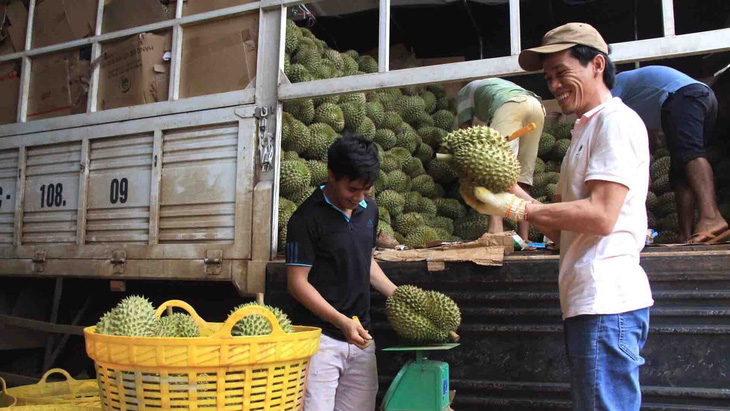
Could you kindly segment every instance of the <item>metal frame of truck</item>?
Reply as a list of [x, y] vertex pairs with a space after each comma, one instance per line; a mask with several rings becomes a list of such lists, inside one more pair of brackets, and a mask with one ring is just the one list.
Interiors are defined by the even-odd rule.
[[[31, 0], [25, 50], [0, 57], [0, 61], [22, 61], [17, 123], [0, 126], [0, 162], [17, 166], [17, 177], [4, 177], [17, 180], [14, 189], [17, 199], [12, 215], [12, 243], [0, 245], [0, 275], [65, 276], [119, 279], [199, 279], [232, 281], [242, 294], [263, 293], [266, 263], [276, 254], [279, 165], [281, 102], [293, 99], [421, 84], [441, 83], [499, 76], [525, 74], [516, 63], [520, 48], [520, 0], [509, 0], [511, 56], [389, 71], [390, 0], [380, 1], [379, 44], [379, 73], [290, 84], [283, 73], [284, 39], [287, 8], [307, 2], [290, 0], [265, 0], [183, 17], [183, 0], [178, 0], [174, 19], [104, 34], [102, 28], [104, 0], [98, 2], [95, 36], [36, 49], [31, 49], [35, 0]], [[87, 113], [27, 122], [31, 66], [34, 57], [91, 45], [91, 61], [101, 57], [104, 42], [158, 30], [172, 30], [172, 50], [168, 101], [137, 106], [98, 111], [99, 66], [92, 67]], [[160, 196], [164, 194], [159, 181], [164, 178], [164, 158], [168, 133], [201, 133], [199, 137], [212, 134], [211, 128], [238, 136], [230, 141], [236, 148], [236, 168], [226, 171], [227, 181], [235, 178], [234, 200], [227, 200], [233, 233], [224, 244], [212, 237], [197, 239], [183, 236], [172, 242], [160, 241]], [[94, 169], [94, 147], [101, 138], [111, 141], [142, 138], [144, 149], [129, 141], [141, 153], [149, 153], [150, 190], [148, 218], [148, 234], [131, 241], [90, 243], [87, 220]], [[259, 16], [259, 36], [256, 79], [244, 90], [180, 99], [181, 63], [185, 26], [256, 12]], [[77, 162], [78, 167], [61, 170], [68, 176], [79, 172], [75, 225], [75, 234], [66, 244], [24, 242], [24, 221], [29, 173], [29, 156], [72, 155], [67, 163]], [[730, 50], [730, 28], [675, 36], [673, 0], [663, 0], [664, 37], [613, 44], [612, 57], [617, 64]], [[49, 143], [61, 152], [42, 152]], [[1, 155], [18, 152], [15, 159]]]

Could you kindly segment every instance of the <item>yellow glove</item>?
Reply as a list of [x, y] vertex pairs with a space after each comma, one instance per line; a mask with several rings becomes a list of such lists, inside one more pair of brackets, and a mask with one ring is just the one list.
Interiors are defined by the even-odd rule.
[[519, 198], [513, 194], [507, 192], [496, 194], [483, 187], [473, 187], [463, 184], [460, 188], [460, 192], [466, 203], [480, 213], [485, 214], [505, 217], [517, 222], [525, 220], [527, 216], [526, 211], [527, 201]]

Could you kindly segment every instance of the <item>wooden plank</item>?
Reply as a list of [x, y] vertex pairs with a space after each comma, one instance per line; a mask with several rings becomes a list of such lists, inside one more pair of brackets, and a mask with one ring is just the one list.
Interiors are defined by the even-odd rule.
[[234, 217], [234, 242], [237, 246], [233, 257], [240, 258], [251, 258], [252, 224], [253, 200], [252, 195], [255, 177], [255, 135], [256, 131], [255, 122], [252, 118], [239, 120], [237, 156], [236, 183], [236, 193]]
[[18, 168], [18, 177], [16, 185], [16, 197], [14, 223], [15, 234], [14, 235], [13, 246], [17, 247], [22, 244], [23, 226], [23, 208], [25, 193], [26, 167], [26, 157], [27, 155], [25, 147], [19, 147]]
[[162, 160], [163, 150], [162, 152], [163, 141], [162, 130], [158, 128], [154, 132], [153, 152], [152, 155], [153, 159], [150, 188], [151, 190], [150, 196], [149, 245], [155, 245], [159, 243], [159, 229], [160, 207], [160, 188], [161, 180]]
[[79, 179], [77, 218], [77, 231], [76, 240], [78, 246], [85, 244], [87, 219], [87, 211], [89, 172], [90, 158], [89, 160], [90, 148], [89, 139], [85, 139], [82, 141], [81, 152], [81, 167]]
[[0, 314], [0, 324], [7, 326], [9, 326], [56, 334], [67, 334], [83, 336], [83, 326], [56, 324], [48, 322], [24, 318], [2, 314]]

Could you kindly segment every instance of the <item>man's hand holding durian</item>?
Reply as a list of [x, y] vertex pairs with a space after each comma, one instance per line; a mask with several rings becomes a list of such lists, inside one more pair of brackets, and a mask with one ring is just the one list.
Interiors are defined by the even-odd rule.
[[527, 206], [530, 202], [519, 197], [509, 192], [504, 192], [496, 194], [484, 187], [474, 187], [463, 183], [460, 187], [460, 194], [468, 205], [483, 214], [492, 215], [508, 218], [517, 222], [527, 220]]

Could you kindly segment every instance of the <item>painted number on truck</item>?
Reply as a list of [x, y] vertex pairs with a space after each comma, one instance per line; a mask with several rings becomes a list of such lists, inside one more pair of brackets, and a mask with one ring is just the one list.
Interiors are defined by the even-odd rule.
[[0, 212], [13, 212], [15, 205], [15, 182], [0, 182]]
[[127, 202], [129, 191], [129, 183], [127, 178], [123, 178], [119, 179], [115, 178], [111, 180], [110, 189], [110, 203], [113, 204], [121, 203], [123, 204]]
[[42, 208], [49, 207], [47, 208], [65, 206], [66, 202], [63, 198], [63, 184], [59, 182], [54, 184], [53, 183], [41, 185], [40, 190], [41, 194], [40, 199], [40, 207]]

